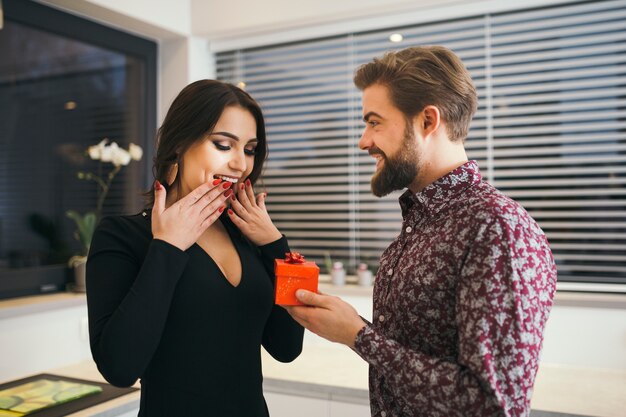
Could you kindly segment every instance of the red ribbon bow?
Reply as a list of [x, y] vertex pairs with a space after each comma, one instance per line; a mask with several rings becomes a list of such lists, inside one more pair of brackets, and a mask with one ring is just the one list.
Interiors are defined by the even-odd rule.
[[285, 263], [296, 264], [301, 264], [305, 262], [304, 256], [297, 252], [292, 252], [288, 253], [285, 253]]

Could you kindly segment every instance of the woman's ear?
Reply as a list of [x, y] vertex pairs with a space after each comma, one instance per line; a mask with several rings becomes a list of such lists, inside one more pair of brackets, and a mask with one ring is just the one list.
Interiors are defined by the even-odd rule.
[[168, 186], [171, 186], [175, 181], [178, 174], [178, 163], [175, 163], [175, 164], [171, 166], [167, 175], [167, 182]]

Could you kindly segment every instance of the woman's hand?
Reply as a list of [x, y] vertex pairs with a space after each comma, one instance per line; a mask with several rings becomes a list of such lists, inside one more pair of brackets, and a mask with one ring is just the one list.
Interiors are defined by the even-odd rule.
[[265, 206], [266, 193], [262, 193], [255, 197], [253, 189], [248, 178], [245, 182], [239, 185], [236, 193], [231, 196], [231, 207], [233, 208], [228, 210], [228, 214], [233, 222], [251, 242], [258, 246], [262, 246], [280, 239], [282, 236], [271, 220]]
[[152, 211], [152, 232], [154, 238], [166, 241], [184, 251], [193, 245], [197, 240], [219, 217], [225, 208], [225, 202], [233, 193], [230, 182], [221, 183], [218, 179], [203, 184], [170, 206], [166, 209], [166, 189], [157, 181], [155, 185], [155, 200]]

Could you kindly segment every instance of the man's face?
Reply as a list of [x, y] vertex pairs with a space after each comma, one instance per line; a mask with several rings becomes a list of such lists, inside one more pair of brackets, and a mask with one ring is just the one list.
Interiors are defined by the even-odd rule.
[[376, 160], [376, 170], [371, 180], [372, 193], [380, 198], [394, 191], [406, 188], [419, 176], [421, 163], [420, 154], [412, 125], [400, 110], [394, 106], [390, 99], [387, 87], [378, 84], [374, 84], [363, 91], [362, 101], [363, 107], [363, 119], [366, 125], [359, 143], [360, 148], [368, 151]]

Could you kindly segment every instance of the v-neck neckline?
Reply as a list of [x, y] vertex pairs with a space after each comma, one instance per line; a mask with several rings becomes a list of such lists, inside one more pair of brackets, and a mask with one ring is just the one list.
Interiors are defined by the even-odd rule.
[[220, 264], [215, 261], [212, 256], [208, 253], [196, 242], [194, 244], [216, 267], [220, 275], [220, 279], [223, 279], [229, 287], [233, 289], [239, 289], [244, 282], [245, 270], [245, 262], [243, 262], [241, 252], [236, 240], [231, 232], [230, 228], [221, 217], [217, 220], [222, 223], [222, 225], [226, 231], [228, 236], [236, 251], [238, 256], [241, 270], [241, 276], [238, 284], [234, 286], [231, 282], [227, 277], [225, 273], [220, 266]]

